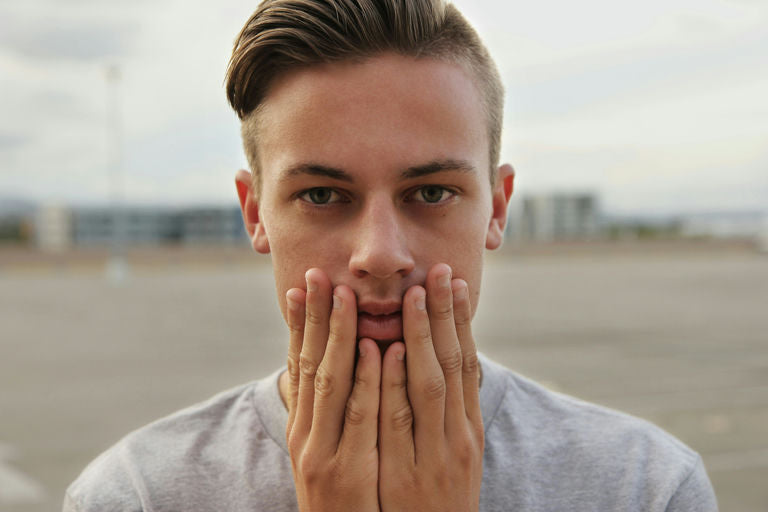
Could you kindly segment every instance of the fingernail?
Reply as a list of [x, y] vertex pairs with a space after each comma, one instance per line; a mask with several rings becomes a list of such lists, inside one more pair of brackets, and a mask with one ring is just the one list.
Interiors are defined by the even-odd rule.
[[438, 279], [438, 285], [443, 288], [448, 288], [450, 285], [451, 279], [451, 275], [452, 274], [448, 273], [441, 276]]
[[404, 352], [400, 351], [398, 351], [395, 356], [398, 361], [403, 361], [404, 357]]
[[462, 284], [455, 292], [454, 294], [454, 298], [460, 300], [466, 300], [468, 295], [468, 289], [466, 284]]
[[289, 297], [286, 297], [287, 307], [288, 305], [289, 310], [293, 311], [297, 311], [299, 308], [299, 303]]
[[305, 276], [307, 287], [308, 292], [313, 292], [317, 291], [318, 287], [317, 283], [315, 281], [311, 280], [308, 274], [305, 275]]
[[341, 309], [343, 302], [343, 300], [338, 296], [334, 294], [333, 297], [333, 308], [336, 309]]
[[423, 292], [419, 292], [416, 297], [415, 300], [415, 305], [418, 310], [425, 310], [426, 306], [425, 305], [425, 296]]
[[359, 351], [360, 357], [365, 357], [366, 353], [366, 350], [364, 346], [360, 343], [359, 346]]

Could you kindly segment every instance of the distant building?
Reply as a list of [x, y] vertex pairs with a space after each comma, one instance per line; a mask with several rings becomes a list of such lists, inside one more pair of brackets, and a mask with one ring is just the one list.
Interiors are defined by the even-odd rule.
[[179, 219], [180, 223], [180, 240], [185, 244], [204, 244], [237, 243], [245, 239], [245, 230], [240, 209], [235, 207], [233, 208], [199, 208], [186, 210], [180, 213]]
[[52, 252], [59, 252], [67, 249], [71, 247], [73, 242], [72, 235], [72, 213], [69, 208], [57, 205], [48, 205], [38, 208], [35, 218], [35, 238], [37, 246], [42, 250]]
[[681, 218], [682, 234], [688, 237], [700, 237], [726, 239], [731, 238], [752, 239], [759, 240], [764, 234], [768, 226], [768, 214], [761, 212], [728, 212], [722, 213], [715, 212], [709, 213], [685, 215]]
[[85, 208], [75, 210], [73, 214], [73, 233], [74, 243], [78, 246], [98, 246], [109, 245], [119, 238], [125, 245], [155, 245], [179, 242], [180, 236], [180, 222], [176, 211], [161, 208], [132, 207], [122, 209], [116, 212], [109, 208]]
[[40, 208], [37, 215], [36, 228], [38, 246], [47, 250], [61, 250], [71, 246], [87, 247], [112, 245], [118, 238], [126, 246], [137, 246], [179, 244], [191, 245], [200, 244], [237, 244], [247, 240], [239, 207], [206, 207], [178, 209], [157, 207], [125, 207], [118, 211], [105, 207], [73, 208], [46, 207]]
[[509, 233], [510, 238], [521, 241], [552, 241], [593, 239], [600, 235], [600, 219], [597, 196], [593, 194], [565, 193], [553, 193], [553, 194], [525, 196], [522, 200], [522, 205], [510, 214]]

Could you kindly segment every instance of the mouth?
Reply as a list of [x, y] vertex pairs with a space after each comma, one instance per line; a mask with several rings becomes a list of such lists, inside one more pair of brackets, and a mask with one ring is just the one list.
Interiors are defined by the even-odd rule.
[[370, 338], [378, 342], [389, 342], [403, 339], [402, 312], [399, 310], [384, 314], [374, 314], [363, 311], [358, 314], [357, 329], [357, 338]]

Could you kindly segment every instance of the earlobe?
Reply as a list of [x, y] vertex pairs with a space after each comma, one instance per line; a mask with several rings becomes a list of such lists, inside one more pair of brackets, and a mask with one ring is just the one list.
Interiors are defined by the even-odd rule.
[[514, 181], [515, 173], [513, 167], [506, 163], [499, 168], [497, 179], [494, 188], [492, 198], [492, 210], [487, 233], [486, 244], [486, 249], [493, 250], [501, 246], [506, 225], [507, 217], [508, 205], [514, 190]]
[[270, 252], [268, 238], [263, 223], [260, 219], [258, 203], [253, 192], [253, 178], [251, 173], [245, 170], [240, 170], [236, 173], [235, 180], [236, 188], [240, 204], [244, 224], [253, 248], [258, 252], [262, 254], [266, 254]]

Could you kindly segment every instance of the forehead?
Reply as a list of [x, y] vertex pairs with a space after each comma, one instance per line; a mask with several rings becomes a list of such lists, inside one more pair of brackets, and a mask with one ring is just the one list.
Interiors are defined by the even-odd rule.
[[352, 170], [405, 168], [431, 161], [449, 159], [470, 161], [478, 169], [488, 169], [488, 142], [481, 96], [469, 74], [460, 65], [431, 59], [418, 59], [395, 55], [382, 55], [359, 62], [321, 65], [284, 74], [273, 83], [257, 117], [258, 151], [262, 174], [265, 179], [281, 169], [310, 162]]

